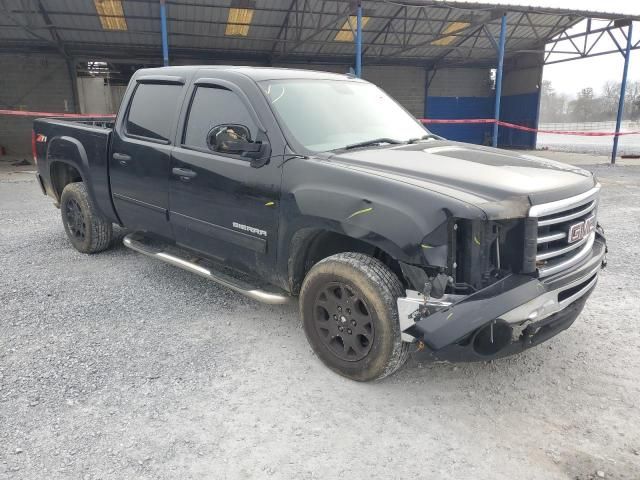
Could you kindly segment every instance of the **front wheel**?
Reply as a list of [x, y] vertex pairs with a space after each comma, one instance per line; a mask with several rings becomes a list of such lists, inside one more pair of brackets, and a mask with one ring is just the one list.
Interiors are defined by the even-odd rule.
[[306, 336], [315, 352], [328, 367], [344, 376], [357, 381], [368, 381], [382, 378], [393, 373], [404, 364], [408, 356], [408, 344], [401, 340], [396, 301], [404, 292], [402, 285], [396, 275], [380, 261], [365, 254], [349, 252], [331, 256], [317, 263], [305, 277], [300, 294], [300, 307]]
[[82, 253], [95, 253], [108, 249], [112, 236], [112, 224], [95, 210], [90, 200], [84, 183], [78, 182], [66, 185], [61, 196], [60, 207], [63, 224], [68, 237], [74, 247]]

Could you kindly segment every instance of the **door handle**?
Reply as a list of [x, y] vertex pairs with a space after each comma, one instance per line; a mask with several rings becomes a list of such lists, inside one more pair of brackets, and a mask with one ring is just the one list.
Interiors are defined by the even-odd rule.
[[119, 153], [115, 152], [117, 153], [113, 153], [113, 159], [118, 161], [120, 165], [125, 166], [129, 165], [128, 164], [131, 160], [131, 156], [124, 154]]
[[188, 181], [193, 178], [197, 176], [196, 172], [192, 170], [183, 168], [173, 168], [172, 170], [172, 174], [177, 176], [181, 178], [180, 179], [184, 181]]

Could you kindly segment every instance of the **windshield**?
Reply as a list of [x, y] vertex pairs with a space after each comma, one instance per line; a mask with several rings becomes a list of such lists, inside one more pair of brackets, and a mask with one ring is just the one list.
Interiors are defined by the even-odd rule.
[[274, 80], [259, 82], [272, 106], [284, 125], [300, 144], [309, 150], [319, 152], [343, 148], [380, 139], [372, 144], [399, 143], [421, 138], [429, 133], [426, 129], [384, 92], [373, 84], [344, 80]]

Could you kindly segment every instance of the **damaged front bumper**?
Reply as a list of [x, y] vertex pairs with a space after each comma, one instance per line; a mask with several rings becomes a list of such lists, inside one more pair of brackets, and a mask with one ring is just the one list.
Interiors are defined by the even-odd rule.
[[491, 285], [468, 296], [446, 296], [441, 299], [429, 299], [427, 303], [431, 314], [422, 317], [418, 310], [425, 300], [418, 292], [407, 291], [407, 296], [398, 299], [398, 309], [403, 340], [412, 342], [414, 346], [414, 355], [422, 359], [457, 361], [478, 361], [494, 359], [514, 354], [541, 343], [569, 327], [581, 312], [586, 300], [596, 285], [599, 271], [606, 263], [606, 243], [604, 237], [598, 233], [589, 257], [578, 267], [569, 272], [544, 279], [540, 279], [525, 275], [511, 274]]

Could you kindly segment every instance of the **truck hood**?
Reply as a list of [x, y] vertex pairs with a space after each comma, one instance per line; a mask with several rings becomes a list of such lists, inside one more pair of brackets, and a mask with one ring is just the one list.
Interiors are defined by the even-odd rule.
[[433, 140], [413, 144], [388, 147], [377, 147], [343, 152], [331, 156], [329, 160], [349, 168], [353, 168], [443, 193], [479, 207], [486, 211], [492, 209], [503, 210], [508, 201], [516, 209], [511, 214], [525, 215], [530, 205], [549, 202], [583, 193], [594, 186], [595, 180], [590, 172], [570, 165], [516, 152], [451, 141]]

